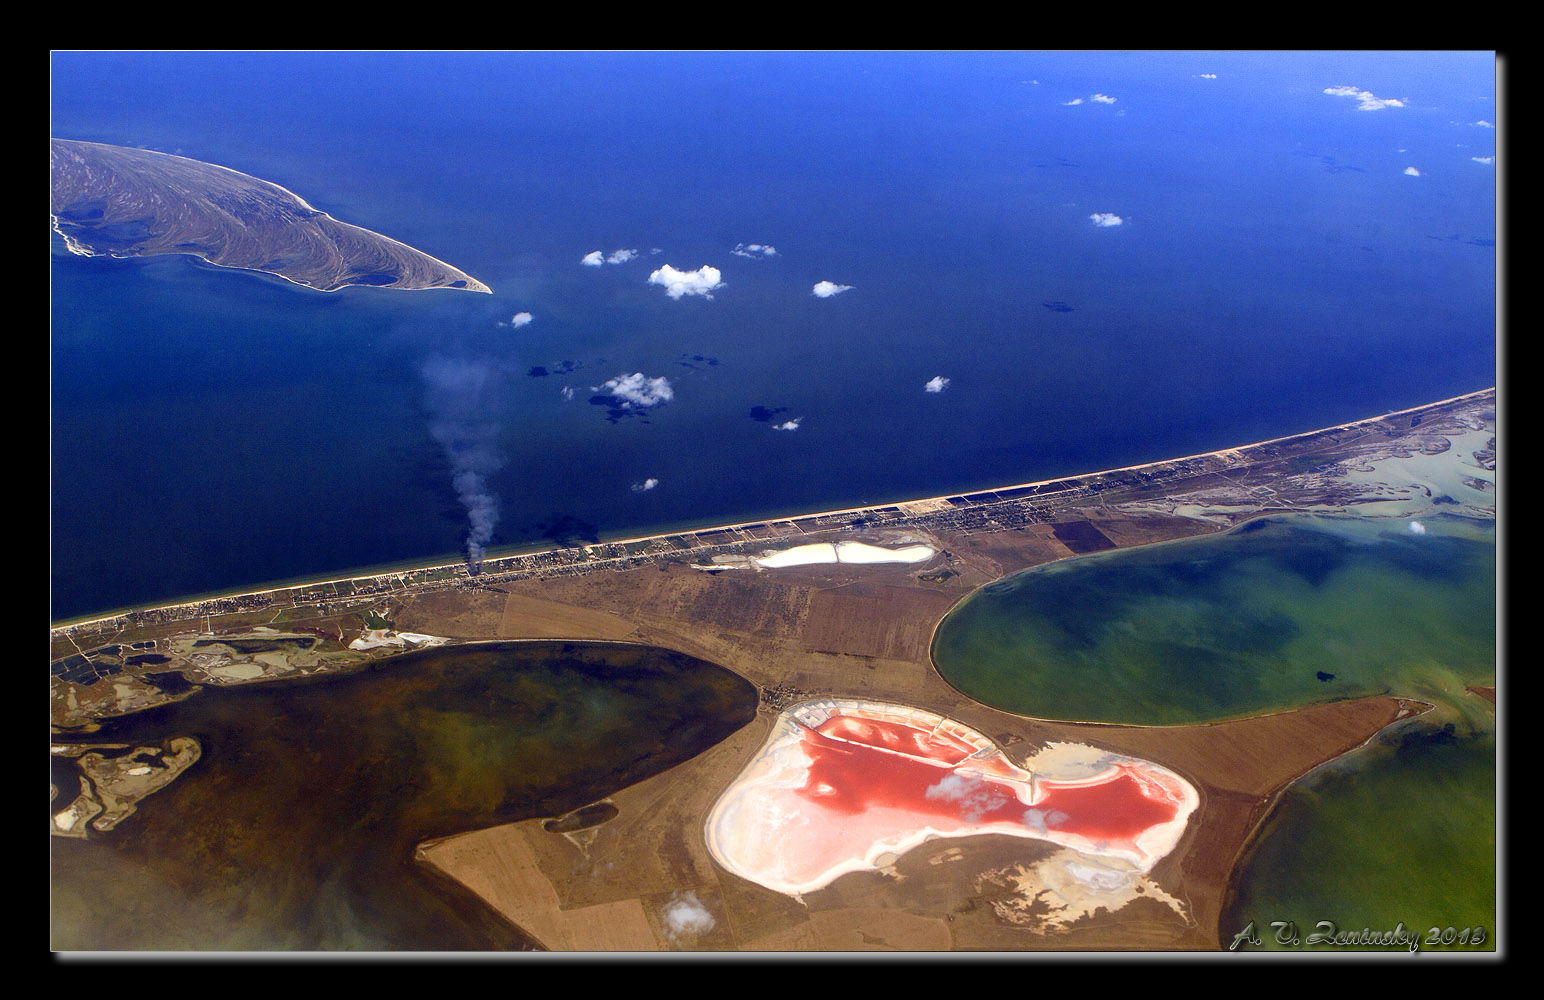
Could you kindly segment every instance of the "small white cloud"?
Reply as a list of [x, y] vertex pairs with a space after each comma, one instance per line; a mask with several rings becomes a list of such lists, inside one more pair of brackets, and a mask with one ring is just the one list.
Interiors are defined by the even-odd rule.
[[675, 300], [687, 295], [698, 295], [712, 299], [711, 292], [723, 286], [719, 269], [705, 265], [694, 271], [680, 271], [669, 265], [665, 265], [651, 273], [648, 282], [664, 286], [668, 295]]
[[1490, 122], [1483, 120], [1479, 120], [1473, 123], [1473, 124], [1478, 127], [1494, 129], [1495, 126]]
[[1494, 162], [1494, 156], [1481, 157], [1477, 156], [1470, 158], [1475, 162], [1488, 165], [1492, 165]]
[[1083, 98], [1075, 98], [1069, 101], [1063, 102], [1063, 106], [1075, 106], [1083, 104]]
[[1370, 92], [1347, 86], [1325, 88], [1324, 93], [1328, 95], [1356, 98], [1359, 110], [1370, 111], [1393, 107], [1405, 107], [1404, 102], [1398, 99], [1382, 99], [1378, 98]]
[[780, 424], [773, 425], [773, 430], [793, 431], [798, 429], [803, 417], [792, 419]]
[[933, 393], [940, 393], [947, 387], [951, 380], [942, 376], [936, 376], [927, 382], [924, 387], [926, 392]]
[[562, 397], [566, 400], [572, 400], [574, 393], [573, 387], [565, 385], [561, 390]]
[[1411, 521], [1409, 525], [1409, 530], [1413, 533], [1419, 535], [1423, 535], [1427, 532], [1425, 527], [1420, 521]]
[[623, 406], [644, 408], [659, 405], [673, 399], [673, 390], [665, 377], [646, 378], [640, 371], [629, 375], [620, 375], [592, 389], [607, 392], [621, 401]]
[[510, 325], [516, 328], [522, 327], [532, 322], [534, 318], [530, 312], [522, 312], [514, 315], [509, 322]]
[[778, 255], [776, 249], [769, 245], [739, 243], [731, 252], [740, 256], [755, 259], [765, 258]]
[[1218, 79], [1217, 74], [1213, 73], [1203, 73], [1197, 75], [1203, 79]]
[[656, 478], [650, 477], [646, 479], [641, 483], [636, 483], [631, 486], [631, 489], [636, 492], [641, 492], [651, 490], [657, 487], [660, 481]]
[[1111, 104], [1116, 103], [1116, 98], [1101, 94], [1094, 94], [1091, 98], [1092, 101], [1103, 104]]
[[827, 280], [823, 280], [813, 285], [812, 294], [817, 297], [828, 298], [846, 291], [851, 290], [853, 286], [835, 283]]
[[582, 263], [588, 266], [598, 267], [608, 264], [616, 265], [625, 263], [638, 256], [638, 251], [634, 249], [619, 249], [608, 255], [603, 255], [601, 251], [594, 251], [582, 257]]
[[688, 943], [713, 930], [716, 925], [715, 919], [693, 891], [682, 894], [678, 892], [660, 912], [661, 924], [672, 943]]
[[1421, 172], [1413, 166], [1409, 166], [1404, 169], [1403, 174], [1411, 176], [1421, 176]]
[[1123, 218], [1113, 213], [1104, 212], [1091, 214], [1090, 218], [1095, 225], [1101, 227], [1113, 227], [1122, 225], [1124, 221]]

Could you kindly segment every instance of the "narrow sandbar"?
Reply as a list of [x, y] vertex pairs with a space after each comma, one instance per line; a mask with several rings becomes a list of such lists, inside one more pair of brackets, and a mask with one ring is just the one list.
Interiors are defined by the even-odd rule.
[[491, 293], [490, 287], [464, 272], [404, 243], [333, 218], [279, 185], [225, 167], [167, 153], [80, 141], [51, 139], [51, 221], [71, 253], [83, 256], [139, 257], [172, 254], [192, 255], [218, 266], [264, 272], [319, 291], [335, 291], [351, 284], [410, 290], [445, 288]]

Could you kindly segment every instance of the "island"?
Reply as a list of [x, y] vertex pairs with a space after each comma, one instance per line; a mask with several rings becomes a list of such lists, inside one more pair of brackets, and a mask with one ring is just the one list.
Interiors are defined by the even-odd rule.
[[[722, 666], [755, 686], [759, 706], [750, 722], [690, 759], [553, 814], [447, 833], [416, 845], [416, 861], [552, 951], [1217, 950], [1229, 945], [1218, 923], [1234, 866], [1286, 788], [1310, 771], [1368, 743], [1388, 726], [1433, 711], [1433, 705], [1401, 690], [1197, 725], [1143, 726], [1024, 717], [978, 703], [943, 680], [931, 659], [935, 629], [965, 596], [1012, 573], [1081, 555], [1219, 533], [1269, 515], [1308, 511], [1407, 520], [1420, 503], [1482, 520], [1495, 518], [1495, 390], [1219, 452], [999, 489], [494, 557], [474, 572], [454, 563], [232, 595], [54, 625], [50, 636], [54, 738], [101, 775], [109, 753], [90, 742], [95, 726], [173, 700], [219, 696], [215, 688], [386, 668], [397, 659], [498, 640], [593, 642], [664, 649]], [[55, 806], [49, 823], [55, 836], [104, 836], [84, 808]], [[1494, 712], [1497, 692], [1491, 683], [1473, 693], [1477, 712]], [[133, 836], [134, 816], [110, 835]]]
[[425, 253], [378, 233], [334, 219], [283, 187], [225, 167], [163, 152], [55, 138], [51, 140], [51, 221], [70, 252], [84, 256], [138, 257], [171, 254], [193, 255], [217, 266], [263, 272], [319, 291], [334, 291], [353, 284], [411, 290], [446, 288], [492, 293], [487, 284]]

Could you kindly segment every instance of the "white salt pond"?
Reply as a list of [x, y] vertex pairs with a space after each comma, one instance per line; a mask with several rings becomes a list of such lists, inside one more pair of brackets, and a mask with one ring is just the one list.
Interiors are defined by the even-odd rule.
[[754, 565], [764, 568], [781, 568], [790, 566], [829, 563], [871, 564], [882, 563], [922, 563], [933, 556], [937, 550], [925, 544], [915, 544], [892, 549], [853, 541], [835, 543], [813, 543], [767, 554], [750, 560]]

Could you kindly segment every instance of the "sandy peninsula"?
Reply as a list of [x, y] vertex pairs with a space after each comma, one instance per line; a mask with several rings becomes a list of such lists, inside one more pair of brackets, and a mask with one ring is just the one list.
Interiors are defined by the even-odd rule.
[[268, 273], [319, 291], [335, 291], [352, 284], [410, 290], [445, 288], [491, 293], [488, 285], [430, 255], [378, 233], [334, 219], [280, 186], [222, 166], [155, 151], [51, 138], [51, 221], [70, 251], [81, 256], [131, 257], [187, 253], [219, 266]]

